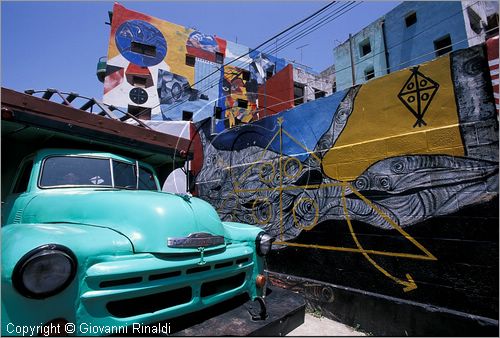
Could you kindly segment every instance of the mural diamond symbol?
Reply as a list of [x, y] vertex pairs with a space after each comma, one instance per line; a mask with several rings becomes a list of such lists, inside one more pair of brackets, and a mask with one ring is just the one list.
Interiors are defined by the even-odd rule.
[[427, 125], [423, 118], [431, 102], [439, 88], [439, 84], [434, 81], [420, 72], [418, 70], [419, 66], [411, 68], [412, 74], [408, 79], [399, 93], [398, 97], [402, 102], [417, 119], [417, 120], [413, 127]]

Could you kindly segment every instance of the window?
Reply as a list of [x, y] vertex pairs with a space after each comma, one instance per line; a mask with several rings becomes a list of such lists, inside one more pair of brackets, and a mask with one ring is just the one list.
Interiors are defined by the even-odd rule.
[[242, 70], [241, 73], [242, 79], [245, 81], [249, 81], [250, 79], [250, 72], [245, 70]]
[[156, 46], [150, 45], [145, 44], [133, 41], [131, 43], [131, 51], [136, 53], [143, 54], [143, 55], [155, 57], [156, 55]]
[[368, 67], [370, 68], [365, 69], [364, 73], [365, 75], [365, 80], [370, 80], [370, 79], [375, 77], [374, 72], [374, 68], [372, 67]]
[[222, 53], [218, 52], [216, 52], [215, 55], [215, 62], [221, 64], [223, 63], [224, 59], [224, 55]]
[[[139, 175], [136, 175], [137, 164], [133, 162], [128, 162], [112, 160], [112, 167], [109, 158], [102, 158], [79, 156], [52, 156], [45, 159], [42, 166], [42, 172], [40, 180], [40, 186], [44, 188], [55, 187], [73, 187], [77, 186], [82, 187], [113, 187], [111, 178], [113, 175], [114, 187], [118, 188], [133, 189], [137, 189], [137, 179], [139, 182], [138, 189], [143, 190], [158, 190], [154, 174], [151, 170], [147, 168], [139, 167]], [[111, 167], [113, 172], [111, 176]]]
[[499, 17], [498, 12], [494, 14], [487, 17], [486, 37], [486, 39], [488, 39], [496, 35], [498, 35]]
[[416, 12], [411, 12], [413, 13], [408, 14], [405, 18], [406, 27], [409, 27], [413, 25], [417, 22], [417, 19]]
[[194, 56], [188, 55], [186, 55], [186, 57], [185, 64], [189, 66], [194, 67], [195, 65], [196, 60]]
[[467, 7], [467, 12], [469, 19], [469, 23], [470, 27], [476, 34], [480, 34], [482, 31], [481, 18], [473, 8], [472, 10], [471, 6]]
[[294, 105], [296, 106], [301, 104], [304, 103], [304, 86], [300, 84], [296, 83], [294, 85]]
[[42, 170], [40, 181], [40, 187], [69, 186], [111, 186], [111, 175], [109, 159], [93, 158], [89, 157], [67, 156], [53, 156], [44, 160]]
[[214, 109], [214, 114], [216, 119], [221, 119], [223, 118], [222, 113], [222, 108], [217, 106], [215, 106]]
[[364, 56], [370, 53], [371, 51], [371, 47], [370, 40], [368, 39], [364, 39], [359, 45], [360, 51], [360, 55], [363, 56]]
[[246, 109], [248, 108], [248, 101], [246, 100], [241, 99], [237, 99], [237, 103], [238, 107]]
[[24, 162], [21, 171], [20, 170], [21, 174], [18, 177], [18, 179], [14, 187], [13, 193], [17, 194], [18, 193], [22, 193], [26, 191], [27, 191], [29, 180], [33, 165], [33, 161], [29, 159], [29, 161]]
[[436, 56], [440, 56], [448, 53], [452, 51], [452, 44], [451, 39], [449, 34], [447, 35], [434, 41], [434, 46], [436, 54]]
[[314, 88], [314, 91], [315, 99], [318, 99], [325, 96], [326, 94], [327, 93], [318, 89]]
[[139, 167], [139, 190], [158, 190], [158, 188], [156, 184], [155, 177], [152, 172], [148, 169], [141, 167]]
[[[151, 118], [151, 108], [147, 108], [138, 106], [128, 105], [128, 113], [136, 117], [137, 118], [144, 120], [150, 120]], [[121, 120], [125, 120], [129, 118], [128, 116], [124, 116]]]
[[134, 75], [133, 78], [133, 85], [136, 86], [145, 88], [146, 87], [147, 79], [145, 77], [137, 76]]
[[266, 79], [269, 79], [274, 75], [272, 70], [267, 70], [266, 73]]
[[122, 162], [114, 161], [113, 159], [113, 168], [114, 186], [117, 187], [129, 189], [136, 189], [136, 184], [137, 178], [135, 172], [135, 166], [131, 164]]
[[182, 120], [185, 121], [192, 121], [193, 113], [194, 112], [188, 111], [183, 111], [182, 114]]

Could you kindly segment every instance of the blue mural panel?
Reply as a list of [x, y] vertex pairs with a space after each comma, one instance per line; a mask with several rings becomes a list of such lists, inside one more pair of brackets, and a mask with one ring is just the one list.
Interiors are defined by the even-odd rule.
[[[116, 44], [121, 54], [130, 62], [143, 67], [148, 67], [153, 66], [161, 62], [165, 58], [167, 51], [167, 43], [163, 35], [156, 27], [151, 24], [141, 20], [130, 20], [123, 23], [117, 30], [115, 37]], [[132, 51], [132, 42], [154, 47], [155, 51], [154, 55], [146, 53], [139, 53]]]
[[[235, 128], [220, 134], [213, 140], [212, 145], [219, 150], [230, 150], [237, 151], [246, 148], [249, 144], [274, 151], [279, 153], [280, 149], [280, 145], [279, 138], [272, 139], [279, 130], [278, 119], [283, 119], [282, 125], [284, 130], [298, 138], [283, 137], [283, 145], [282, 143], [283, 154], [296, 157], [301, 161], [305, 160], [309, 156], [305, 148], [312, 151], [323, 134], [327, 131], [331, 124], [337, 109], [340, 103], [344, 98], [348, 90], [337, 92], [329, 96], [310, 102], [305, 105], [301, 105], [293, 109], [270, 116], [247, 125], [243, 128]], [[229, 144], [233, 149], [228, 149]]]

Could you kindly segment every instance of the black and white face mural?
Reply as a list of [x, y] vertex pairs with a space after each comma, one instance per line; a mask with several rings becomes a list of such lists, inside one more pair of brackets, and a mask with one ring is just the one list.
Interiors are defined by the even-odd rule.
[[[203, 151], [203, 162], [195, 180], [198, 195], [215, 206], [222, 220], [254, 224], [274, 235], [277, 239], [268, 260], [270, 271], [348, 287], [496, 318], [498, 310], [498, 123], [483, 45], [454, 52], [428, 63], [372, 80], [362, 85], [298, 106], [293, 109], [213, 135], [208, 120], [197, 124]], [[310, 281], [302, 285], [309, 293]]]
[[[498, 193], [498, 138], [494, 107], [485, 70], [482, 65], [485, 61], [479, 49], [472, 48], [452, 54], [449, 70], [432, 73], [444, 59], [438, 60], [422, 66], [419, 70], [434, 78], [433, 90], [438, 87], [435, 81], [439, 80], [441, 88], [435, 94], [434, 101], [428, 104], [425, 120], [426, 126], [416, 126], [414, 118], [398, 100], [399, 89], [413, 70], [404, 70], [362, 87], [355, 87], [311, 104], [306, 104], [271, 118], [225, 132], [210, 140], [205, 132], [200, 131], [204, 152], [203, 167], [196, 180], [199, 195], [214, 205], [223, 220], [257, 224], [283, 241], [288, 241], [328, 220], [358, 220], [382, 229], [405, 228], [436, 216], [450, 214], [465, 206], [490, 200]], [[396, 131], [412, 141], [421, 137], [426, 140], [436, 134], [443, 146], [436, 149], [416, 149], [411, 145], [393, 143], [400, 149], [387, 149], [381, 153], [395, 155], [374, 157], [362, 171], [354, 164], [354, 176], [337, 173], [343, 168], [331, 169], [334, 156], [327, 154], [334, 150], [343, 133], [348, 133], [355, 129], [368, 130], [390, 129], [390, 119], [398, 120], [396, 124], [406, 123], [406, 130]], [[381, 114], [366, 97], [374, 86], [387, 86], [387, 95], [394, 101], [393, 116], [382, 121], [365, 117], [367, 109], [372, 114]], [[329, 125], [327, 129], [319, 130], [309, 135], [302, 130], [318, 127], [318, 120], [320, 126]], [[366, 125], [353, 125], [352, 116], [357, 114]], [[358, 133], [367, 148], [380, 140], [368, 140]], [[458, 104], [448, 113], [450, 99]], [[364, 161], [355, 155], [350, 155], [350, 161]], [[455, 141], [453, 131], [461, 138], [458, 147]], [[392, 141], [395, 137], [388, 130], [386, 138]]]

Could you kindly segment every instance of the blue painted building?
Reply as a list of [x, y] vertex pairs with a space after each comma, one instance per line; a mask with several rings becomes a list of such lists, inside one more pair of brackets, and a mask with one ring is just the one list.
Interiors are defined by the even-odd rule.
[[[387, 69], [385, 53], [385, 46], [383, 34], [383, 19], [379, 19], [372, 23], [343, 43], [334, 49], [337, 89], [344, 89], [365, 82], [373, 77], [381, 76], [387, 73]], [[354, 63], [354, 75], [352, 71], [351, 63]]]
[[[495, 14], [498, 19], [498, 3], [482, 1], [405, 1], [389, 12], [351, 37], [345, 42], [334, 49], [335, 61], [335, 66], [337, 70], [337, 86], [339, 90], [365, 82], [371, 78], [379, 76], [428, 61], [457, 49], [461, 49], [484, 42], [492, 32], [490, 20]], [[352, 70], [354, 67], [354, 77]]]
[[400, 69], [419, 64], [435, 58], [452, 50], [460, 49], [468, 47], [468, 42], [463, 12], [462, 3], [458, 1], [431, 1], [427, 2], [418, 1], [414, 2], [404, 2], [395, 8], [384, 16], [389, 72], [393, 72]]

